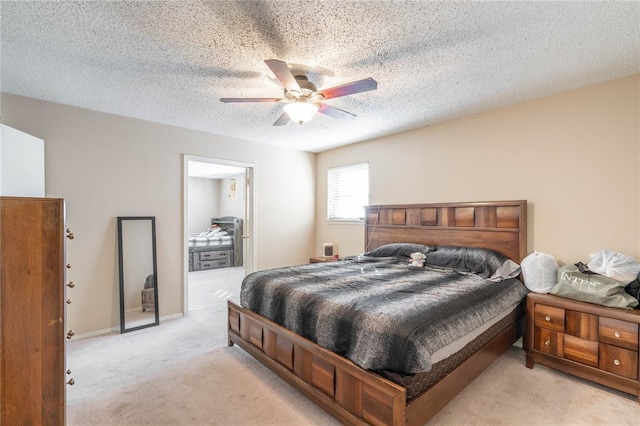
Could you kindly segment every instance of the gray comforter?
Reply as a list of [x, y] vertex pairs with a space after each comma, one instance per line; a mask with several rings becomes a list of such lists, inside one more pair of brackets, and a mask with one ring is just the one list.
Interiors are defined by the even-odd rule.
[[386, 370], [409, 374], [427, 371], [431, 368], [431, 354], [468, 333], [524, 298], [527, 292], [523, 284], [516, 279], [493, 282], [472, 274], [407, 266], [407, 257], [381, 258], [359, 257], [349, 260], [327, 263], [319, 263], [261, 271], [248, 275], [243, 282], [240, 300], [242, 306], [263, 316], [370, 370]]

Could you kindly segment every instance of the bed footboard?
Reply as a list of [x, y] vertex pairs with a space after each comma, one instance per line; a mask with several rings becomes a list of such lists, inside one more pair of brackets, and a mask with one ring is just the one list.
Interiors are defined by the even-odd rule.
[[386, 379], [362, 369], [353, 363], [278, 325], [263, 317], [228, 301], [228, 341], [230, 346], [237, 344], [278, 375], [344, 424], [370, 424], [405, 425], [406, 392], [404, 388]]

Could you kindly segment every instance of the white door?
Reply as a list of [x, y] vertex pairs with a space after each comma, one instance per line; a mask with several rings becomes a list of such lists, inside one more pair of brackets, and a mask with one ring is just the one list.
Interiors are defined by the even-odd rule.
[[245, 220], [243, 228], [243, 246], [245, 275], [255, 271], [256, 269], [253, 243], [254, 241], [254, 231], [255, 227], [254, 214], [254, 192], [253, 185], [255, 173], [253, 167], [247, 167], [245, 173], [245, 199], [246, 203], [245, 208]]

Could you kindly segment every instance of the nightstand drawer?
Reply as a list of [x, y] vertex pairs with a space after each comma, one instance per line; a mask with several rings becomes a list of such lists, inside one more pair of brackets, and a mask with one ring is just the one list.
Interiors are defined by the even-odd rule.
[[614, 374], [636, 380], [638, 377], [638, 353], [633, 351], [606, 344], [600, 343], [599, 352], [599, 368]]
[[535, 336], [534, 347], [535, 349], [548, 354], [560, 357], [564, 357], [564, 335], [560, 333], [543, 328], [536, 327], [535, 332]]
[[535, 326], [554, 331], [564, 332], [565, 314], [565, 310], [561, 308], [553, 307], [541, 304], [535, 304]]
[[[565, 333], [572, 336], [597, 342], [598, 340], [598, 316], [581, 312], [569, 310], [566, 310], [565, 321]], [[596, 346], [596, 354], [597, 352], [597, 344]]]
[[563, 343], [564, 353], [564, 357], [583, 364], [589, 365], [597, 368], [599, 364], [598, 358], [599, 352], [599, 346], [598, 342], [585, 339], [578, 338], [571, 335], [565, 334]]
[[624, 348], [637, 351], [638, 349], [638, 324], [626, 321], [613, 319], [605, 317], [600, 317], [599, 326], [599, 341], [605, 343]]

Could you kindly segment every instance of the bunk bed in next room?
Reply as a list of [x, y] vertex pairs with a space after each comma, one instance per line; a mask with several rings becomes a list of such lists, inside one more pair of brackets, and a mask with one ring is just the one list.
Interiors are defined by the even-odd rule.
[[196, 235], [190, 236], [188, 240], [189, 272], [243, 265], [242, 238], [242, 226], [243, 222], [242, 218], [228, 216], [217, 218], [212, 218], [210, 227]]

